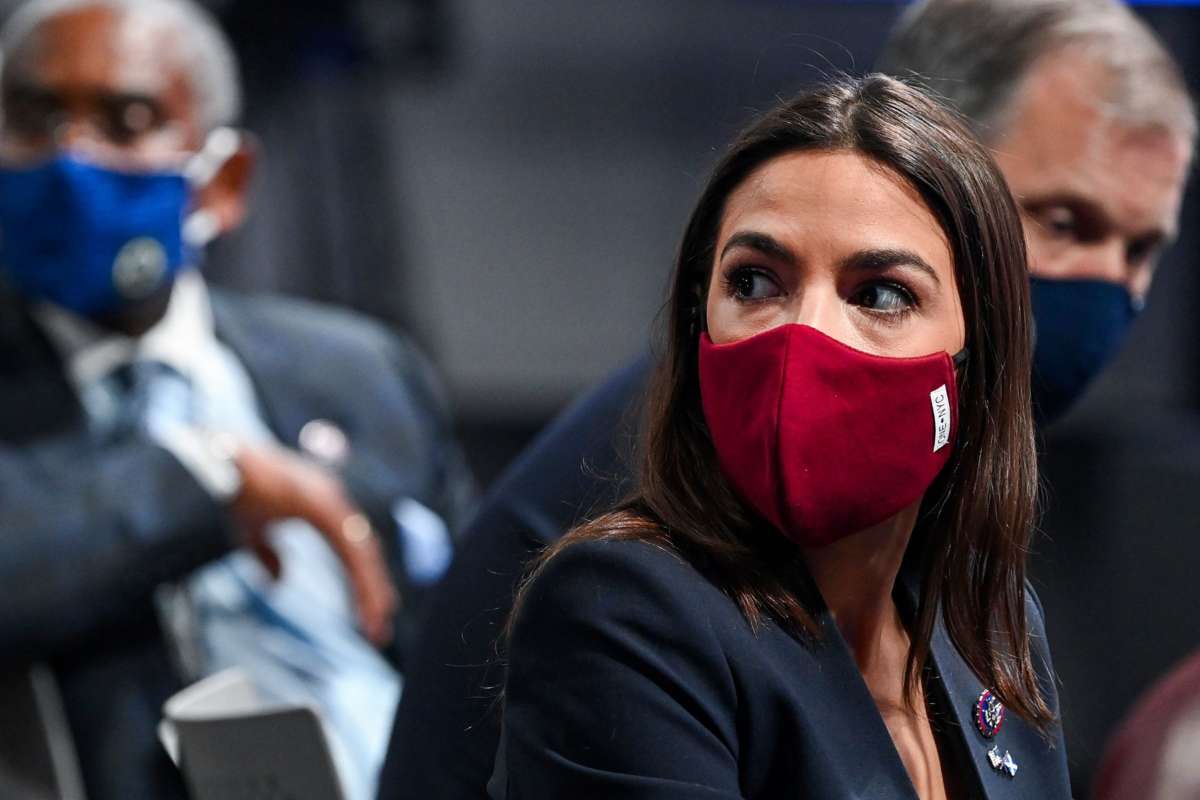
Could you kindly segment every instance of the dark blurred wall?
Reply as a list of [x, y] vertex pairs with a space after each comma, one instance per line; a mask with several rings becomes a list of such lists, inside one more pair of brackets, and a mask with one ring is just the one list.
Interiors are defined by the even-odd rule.
[[890, 6], [838, 7], [694, 0], [527, 3], [518, 14], [510, 6], [479, 1], [457, 4], [457, 70], [453, 80], [427, 90], [417, 86], [395, 98], [408, 127], [397, 149], [409, 187], [412, 271], [406, 278], [410, 292], [422, 299], [411, 322], [435, 343], [467, 418], [503, 416], [517, 421], [552, 410], [642, 348], [653, 325], [685, 215], [717, 153], [751, 114], [824, 72], [853, 68], [878, 47], [895, 12]]
[[393, 116], [389, 99], [410, 79], [427, 80], [441, 72], [449, 55], [446, 5], [440, 0], [309, 0], [305, 2], [209, 0], [208, 5], [229, 31], [240, 56], [246, 95], [244, 125], [259, 136], [263, 149], [252, 220], [241, 232], [214, 247], [208, 271], [219, 282], [254, 289], [274, 289], [348, 305], [397, 324], [407, 317], [402, 280], [406, 270], [405, 180], [395, 161], [393, 146], [406, 127]]

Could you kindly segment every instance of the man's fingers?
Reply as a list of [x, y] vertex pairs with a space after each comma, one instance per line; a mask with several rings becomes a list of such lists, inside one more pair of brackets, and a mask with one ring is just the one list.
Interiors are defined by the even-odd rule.
[[392, 636], [392, 620], [398, 604], [398, 596], [388, 574], [382, 549], [365, 515], [356, 512], [344, 517], [337, 529], [335, 549], [339, 552], [351, 583], [363, 630], [368, 639], [378, 645], [386, 644]]
[[335, 513], [329, 524], [318, 525], [341, 560], [349, 580], [364, 635], [375, 644], [382, 645], [390, 641], [392, 633], [392, 621], [398, 602], [398, 596], [390, 578], [381, 546], [366, 516], [345, 501], [335, 501], [327, 504]]
[[392, 620], [398, 601], [396, 591], [390, 579], [382, 549], [366, 517], [350, 502], [337, 478], [315, 465], [284, 451], [270, 448], [243, 447], [238, 451], [237, 462], [243, 477], [243, 490], [234, 503], [234, 511], [248, 531], [248, 542], [268, 570], [278, 576], [280, 560], [270, 549], [257, 522], [296, 517], [306, 520], [320, 532], [341, 560], [349, 581], [364, 635], [377, 645], [390, 641]]
[[255, 537], [251, 543], [251, 550], [256, 557], [272, 578], [278, 580], [282, 572], [282, 565], [278, 553], [265, 537]]
[[267, 535], [268, 524], [270, 520], [259, 518], [255, 515], [243, 515], [242, 528], [244, 546], [253, 554], [273, 579], [278, 579], [283, 571], [280, 558]]

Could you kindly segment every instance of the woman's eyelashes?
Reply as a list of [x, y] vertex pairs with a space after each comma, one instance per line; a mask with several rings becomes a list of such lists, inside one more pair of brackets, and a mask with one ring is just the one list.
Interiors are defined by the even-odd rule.
[[902, 316], [916, 308], [917, 302], [912, 292], [901, 284], [889, 281], [876, 281], [860, 287], [850, 298], [851, 303], [873, 314], [888, 317]]
[[736, 267], [726, 272], [723, 278], [727, 294], [736, 299], [743, 302], [756, 302], [783, 295], [777, 280], [768, 272], [759, 268], [749, 267]]
[[[907, 286], [893, 280], [874, 280], [856, 287], [846, 301], [868, 313], [873, 317], [889, 321], [895, 321], [916, 308], [919, 304], [915, 295]], [[773, 273], [760, 267], [739, 266], [726, 271], [722, 279], [727, 295], [742, 303], [751, 304], [783, 297], [786, 293]]]

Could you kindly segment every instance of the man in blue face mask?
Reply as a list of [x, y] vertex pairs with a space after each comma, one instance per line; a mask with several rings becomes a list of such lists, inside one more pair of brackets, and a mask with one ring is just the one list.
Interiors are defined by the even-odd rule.
[[[250, 136], [233, 129], [239, 103], [236, 67], [229, 45], [209, 15], [186, 0], [35, 0], [19, 9], [0, 33], [4, 59], [0, 103], [0, 582], [9, 589], [0, 618], [0, 694], [32, 673], [62, 699], [46, 706], [49, 744], [68, 745], [51, 760], [58, 766], [74, 763], [89, 798], [176, 797], [183, 790], [154, 734], [163, 700], [183, 683], [227, 667], [241, 667], [271, 698], [315, 706], [323, 716], [349, 798], [370, 796], [400, 685], [397, 672], [405, 615], [392, 636], [397, 590], [410, 594], [437, 575], [449, 557], [449, 535], [464, 511], [472, 488], [427, 363], [408, 342], [357, 316], [284, 299], [243, 297], [207, 286], [199, 271], [205, 244], [241, 224], [256, 150]], [[9, 762], [0, 736], [0, 771]]]
[[[919, 75], [972, 121], [981, 137], [992, 146], [1022, 210], [1029, 252], [1036, 344], [1033, 395], [1037, 418], [1043, 425], [1062, 415], [1117, 352], [1145, 299], [1159, 253], [1173, 239], [1195, 133], [1194, 113], [1178, 67], [1149, 30], [1116, 0], [930, 0], [911, 5], [892, 34], [881, 68], [899, 76]], [[635, 405], [648, 380], [651, 359], [644, 356], [558, 418], [501, 478], [465, 536], [467, 543], [436, 594], [430, 616], [418, 639], [420, 659], [410, 666], [381, 786], [381, 797], [473, 798], [491, 773], [498, 735], [493, 692], [504, 676], [493, 645], [509, 611], [514, 588], [531, 556], [583, 518], [623, 495], [632, 477], [627, 455], [636, 425]]]
[[912, 5], [894, 31], [881, 65], [884, 71], [925, 82], [965, 114], [994, 153], [1022, 212], [1030, 261], [1032, 298], [1036, 329], [1033, 393], [1038, 420], [1045, 424], [1063, 415], [1118, 352], [1146, 299], [1160, 254], [1174, 238], [1196, 133], [1195, 113], [1179, 68], [1150, 31], [1126, 7], [1114, 2], [1070, 0], [932, 0]]

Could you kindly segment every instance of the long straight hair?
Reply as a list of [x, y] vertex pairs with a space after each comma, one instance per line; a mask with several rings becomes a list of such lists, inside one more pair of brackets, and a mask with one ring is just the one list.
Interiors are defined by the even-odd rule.
[[1045, 732], [1054, 718], [1038, 685], [1027, 637], [1025, 563], [1036, 508], [1037, 466], [1029, 387], [1031, 340], [1027, 266], [1020, 218], [1003, 177], [988, 154], [958, 118], [913, 87], [882, 75], [827, 84], [772, 110], [741, 134], [719, 161], [688, 222], [678, 254], [668, 300], [663, 352], [646, 401], [639, 482], [632, 496], [611, 512], [577, 528], [544, 553], [530, 574], [573, 542], [603, 538], [633, 538], [651, 541], [689, 560], [737, 604], [754, 629], [769, 615], [809, 643], [819, 638], [819, 596], [796, 547], [736, 496], [721, 471], [701, 408], [698, 375], [698, 347], [718, 230], [727, 198], [756, 168], [781, 155], [801, 151], [855, 152], [893, 171], [916, 189], [950, 241], [971, 356], [958, 375], [960, 404], [958, 440], [951, 459], [926, 494], [905, 562], [920, 574], [921, 584], [905, 677], [905, 692], [910, 701], [929, 656], [931, 638], [939, 612], [956, 647], [975, 675], [1015, 712]]

